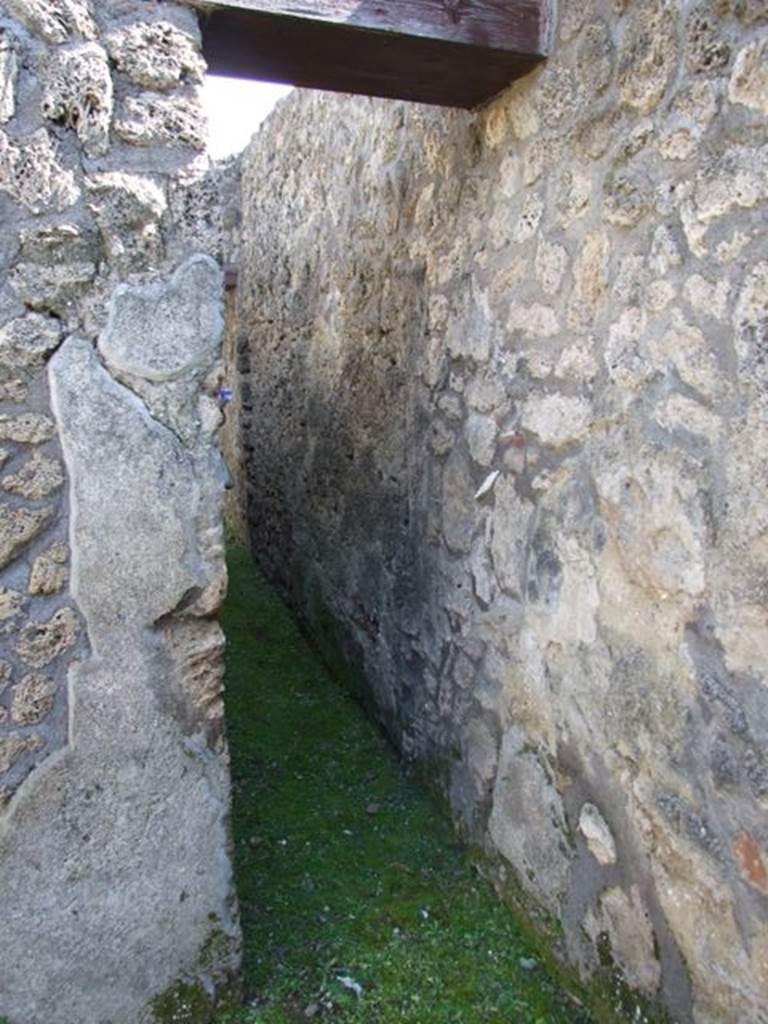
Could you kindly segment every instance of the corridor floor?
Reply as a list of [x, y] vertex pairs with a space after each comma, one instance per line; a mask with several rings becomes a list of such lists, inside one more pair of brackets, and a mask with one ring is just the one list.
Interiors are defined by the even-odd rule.
[[458, 848], [451, 830], [423, 790], [403, 772], [388, 745], [351, 697], [330, 677], [274, 593], [254, 569], [248, 553], [239, 547], [230, 553], [230, 592], [222, 618], [227, 637], [227, 710], [233, 772], [235, 857], [245, 945], [246, 1008], [220, 1018], [222, 1024], [296, 1024], [309, 1020], [373, 1024], [588, 1024], [590, 1017], [550, 978], [537, 951]]

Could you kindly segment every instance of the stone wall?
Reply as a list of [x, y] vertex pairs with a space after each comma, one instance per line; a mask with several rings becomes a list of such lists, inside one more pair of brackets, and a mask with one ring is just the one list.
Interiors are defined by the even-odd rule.
[[223, 469], [212, 438], [221, 420], [215, 395], [221, 377], [222, 281], [216, 257], [221, 218], [217, 177], [208, 176], [197, 91], [204, 74], [196, 16], [179, 3], [128, 0], [4, 0], [0, 8], [0, 452], [0, 821], [0, 1017], [14, 1024], [133, 1024], [156, 1019], [190, 1019], [229, 985], [237, 966], [239, 942], [228, 853], [228, 772], [220, 703], [222, 637], [214, 616], [225, 585], [220, 520]]
[[762, 0], [562, 1], [551, 60], [475, 116], [373, 101], [296, 93], [263, 128], [245, 155], [238, 330], [250, 340], [245, 428], [251, 531], [256, 550], [326, 652], [363, 670], [367, 697], [404, 753], [441, 781], [462, 832], [483, 850], [500, 889], [554, 923], [559, 951], [589, 978], [609, 956], [634, 992], [667, 1006], [679, 1022], [768, 1022], [768, 622], [766, 618], [768, 422], [767, 378], [768, 12]]

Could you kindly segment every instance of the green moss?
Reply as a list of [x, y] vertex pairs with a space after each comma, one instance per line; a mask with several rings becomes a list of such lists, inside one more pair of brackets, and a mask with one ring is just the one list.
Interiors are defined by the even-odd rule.
[[[253, 1024], [287, 1024], [304, 1020], [308, 1006], [342, 1024], [586, 1024], [591, 1018], [547, 967], [536, 943], [471, 864], [448, 823], [414, 779], [404, 774], [387, 744], [343, 686], [333, 680], [242, 550], [232, 551], [230, 593], [222, 618], [228, 641], [226, 694], [234, 789], [233, 824], [238, 885], [245, 942], [244, 979], [249, 1008], [218, 1016], [217, 1020]], [[363, 988], [360, 998], [339, 979], [353, 979]]]
[[178, 982], [164, 994], [154, 999], [151, 1004], [153, 1019], [157, 1024], [210, 1024], [213, 1006], [211, 998], [200, 983]]

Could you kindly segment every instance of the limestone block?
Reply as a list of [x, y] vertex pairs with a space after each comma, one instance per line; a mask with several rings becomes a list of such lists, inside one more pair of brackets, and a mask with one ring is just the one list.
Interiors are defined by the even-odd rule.
[[470, 453], [475, 462], [484, 467], [488, 467], [492, 464], [496, 449], [496, 442], [498, 434], [498, 427], [494, 417], [477, 414], [473, 414], [467, 419], [466, 430], [466, 435]]
[[711, 281], [698, 274], [694, 274], [686, 280], [684, 291], [686, 298], [691, 306], [698, 314], [718, 320], [724, 320], [730, 291], [730, 282], [726, 279], [722, 278], [716, 282]]
[[0, 124], [7, 122], [15, 114], [16, 102], [15, 92], [19, 63], [15, 47], [11, 38], [7, 32], [0, 28]]
[[472, 536], [475, 525], [475, 509], [473, 500], [474, 490], [468, 464], [458, 451], [453, 451], [444, 467], [442, 489], [442, 513], [443, 535], [449, 549], [456, 552], [468, 553], [471, 547]]
[[568, 256], [564, 246], [542, 239], [539, 244], [536, 255], [535, 266], [536, 274], [543, 291], [550, 296], [558, 292], [568, 263]]
[[745, 382], [750, 381], [763, 384], [768, 381], [768, 370], [765, 353], [768, 336], [768, 262], [764, 261], [755, 265], [747, 275], [739, 295], [733, 318], [737, 354], [741, 379]]
[[28, 395], [28, 382], [27, 375], [12, 369], [6, 365], [0, 363], [0, 402], [9, 402], [15, 404], [24, 404]]
[[[201, 500], [197, 466], [176, 435], [153, 418], [133, 393], [110, 378], [92, 347], [81, 339], [68, 339], [51, 360], [52, 395], [71, 484], [73, 511], [73, 534], [79, 568], [76, 597], [87, 618], [94, 643], [103, 635], [110, 636], [117, 625], [138, 621], [152, 623], [171, 612], [189, 591], [202, 589], [201, 569], [185, 554], [189, 541], [185, 530]], [[122, 298], [113, 308], [112, 328], [117, 356], [121, 355], [121, 343], [141, 336], [136, 358], [146, 357], [160, 373], [164, 351], [170, 367], [181, 354], [174, 345], [159, 345], [167, 315], [170, 335], [177, 331], [175, 320], [180, 305], [163, 303], [163, 289], [122, 289]], [[196, 295], [202, 321], [206, 321], [202, 307], [214, 301], [213, 278], [208, 276], [208, 293]], [[151, 578], [136, 579], [134, 551], [142, 549], [142, 565]], [[151, 327], [153, 323], [162, 328], [142, 336], [134, 333], [139, 326]], [[125, 310], [126, 329], [117, 321], [115, 309]], [[200, 339], [201, 347], [211, 339]], [[160, 312], [153, 322], [153, 310]]]
[[649, 338], [648, 348], [652, 361], [661, 372], [668, 372], [673, 366], [684, 382], [707, 398], [715, 398], [724, 382], [715, 354], [703, 332], [697, 327], [687, 322], [679, 311], [674, 311], [670, 328], [659, 338]]
[[614, 50], [608, 26], [604, 20], [598, 19], [590, 24], [581, 35], [576, 51], [576, 63], [579, 85], [588, 96], [596, 96], [604, 92], [611, 82], [614, 66]]
[[746, 45], [738, 54], [729, 83], [728, 95], [732, 103], [739, 104], [768, 115], [768, 36]]
[[564, 349], [555, 367], [555, 375], [564, 380], [569, 380], [584, 383], [591, 382], [597, 375], [599, 371], [598, 363], [595, 355], [594, 338], [589, 338]]
[[167, 206], [164, 190], [150, 178], [121, 172], [112, 172], [90, 176], [86, 181], [87, 203], [98, 224], [107, 253], [116, 266], [131, 269], [153, 264], [162, 257], [162, 241], [160, 223]]
[[555, 223], [565, 229], [587, 213], [592, 195], [594, 184], [594, 177], [591, 171], [585, 172], [569, 167], [560, 172], [557, 182], [556, 188], [554, 216]]
[[125, 141], [135, 146], [173, 145], [190, 147], [197, 150], [204, 150], [206, 145], [205, 121], [200, 105], [196, 102], [181, 96], [169, 97], [158, 94], [148, 93], [138, 97], [127, 97], [115, 122], [115, 132]]
[[507, 325], [510, 332], [519, 331], [526, 335], [538, 338], [551, 338], [559, 332], [560, 327], [556, 311], [550, 306], [534, 303], [528, 305], [513, 302], [510, 307], [509, 317]]
[[599, 897], [599, 918], [586, 921], [585, 926], [593, 941], [597, 941], [601, 932], [606, 932], [610, 943], [612, 959], [621, 970], [627, 984], [650, 997], [657, 992], [661, 977], [661, 968], [656, 954], [653, 928], [648, 914], [636, 885], [631, 885], [629, 895], [622, 889], [614, 887], [608, 889]]
[[611, 379], [623, 388], [630, 390], [638, 390], [652, 374], [653, 369], [648, 356], [646, 339], [647, 315], [644, 310], [636, 307], [629, 307], [622, 312], [618, 320], [610, 326], [605, 353], [606, 362]]
[[493, 516], [493, 526], [492, 553], [494, 567], [501, 586], [510, 594], [522, 595], [524, 591], [525, 560], [528, 542], [528, 530], [533, 509], [531, 504], [518, 495], [513, 475], [506, 475], [497, 481], [495, 488], [495, 502]]
[[699, 0], [698, 4], [688, 14], [685, 24], [688, 69], [695, 74], [715, 72], [723, 68], [730, 62], [731, 48], [722, 31], [722, 11], [717, 9], [723, 6], [714, 0]]
[[71, 607], [64, 607], [58, 611], [46, 622], [31, 622], [22, 629], [16, 645], [16, 652], [24, 662], [34, 668], [40, 668], [46, 666], [56, 658], [74, 646], [80, 631], [80, 625], [77, 615]]
[[574, 286], [568, 312], [568, 321], [570, 326], [586, 326], [592, 323], [606, 299], [608, 287], [608, 273], [610, 253], [610, 244], [607, 236], [603, 231], [589, 232], [584, 239], [574, 267]]
[[717, 442], [721, 434], [722, 424], [718, 416], [711, 412], [703, 405], [685, 396], [678, 394], [672, 394], [665, 401], [656, 413], [656, 420], [664, 429], [669, 431], [678, 430], [686, 431], [703, 436], [713, 443]]
[[499, 852], [513, 865], [521, 886], [555, 914], [562, 910], [569, 879], [571, 855], [566, 837], [567, 831], [561, 800], [537, 756], [527, 747], [527, 738], [521, 729], [513, 728], [503, 737], [495, 786], [493, 792], [493, 806], [489, 823], [489, 834]]
[[35, 510], [23, 508], [14, 508], [2, 503], [0, 507], [0, 569], [4, 567], [20, 554], [29, 542], [39, 535], [44, 528], [52, 520], [55, 509], [51, 507]]
[[626, 464], [615, 463], [606, 457], [604, 463], [595, 467], [595, 480], [606, 519], [613, 523], [620, 543], [623, 568], [635, 582], [667, 597], [676, 593], [695, 597], [701, 594], [706, 585], [704, 551], [705, 528], [701, 494], [692, 473], [692, 467], [678, 454], [661, 455], [642, 452], [627, 460]]
[[602, 866], [616, 863], [617, 858], [615, 840], [609, 827], [599, 810], [594, 804], [587, 802], [582, 805], [579, 817], [579, 829], [585, 837], [590, 851]]
[[5, 0], [10, 11], [30, 29], [43, 37], [47, 42], [55, 44], [65, 42], [73, 36], [78, 36], [84, 39], [93, 39], [97, 31], [91, 12], [89, 0]]
[[18, 296], [30, 309], [41, 312], [48, 312], [64, 317], [68, 316], [77, 298], [83, 294], [94, 281], [97, 271], [96, 264], [91, 262], [75, 262], [56, 265], [47, 265], [25, 262], [14, 267], [9, 276], [11, 284]]
[[544, 209], [543, 201], [540, 196], [534, 193], [529, 193], [525, 197], [520, 215], [512, 235], [514, 242], [521, 243], [533, 237], [537, 233]]
[[497, 735], [484, 718], [473, 718], [466, 728], [462, 736], [462, 744], [466, 761], [478, 795], [485, 796], [494, 780], [498, 762], [499, 748]]
[[14, 474], [3, 477], [0, 484], [5, 491], [29, 499], [37, 500], [46, 497], [62, 486], [64, 479], [63, 467], [59, 461], [36, 452]]
[[695, 212], [698, 220], [705, 224], [723, 217], [738, 208], [751, 209], [768, 196], [768, 146], [753, 148], [745, 146], [733, 145], [719, 158], [703, 166], [696, 176], [694, 195]]
[[37, 752], [43, 748], [44, 744], [41, 738], [36, 736], [11, 736], [9, 737], [0, 737], [0, 775], [7, 773], [23, 754]]
[[32, 313], [12, 320], [0, 328], [0, 364], [11, 367], [29, 370], [39, 369], [59, 344], [62, 333], [60, 321], [55, 318], [46, 317], [36, 313]]
[[67, 562], [69, 557], [69, 548], [64, 542], [57, 543], [34, 560], [30, 574], [29, 585], [29, 593], [35, 595], [48, 595], [60, 592], [64, 587], [68, 578]]
[[25, 603], [24, 595], [17, 592], [11, 589], [4, 588], [0, 588], [0, 623], [4, 623], [9, 620], [15, 618], [24, 609]]
[[53, 707], [55, 696], [55, 688], [48, 678], [40, 674], [27, 674], [14, 689], [11, 710], [11, 717], [14, 724], [22, 726], [38, 725], [49, 714]]
[[47, 131], [42, 128], [18, 143], [10, 141], [4, 132], [0, 131], [0, 189], [35, 214], [51, 210], [61, 211], [73, 205], [78, 200], [80, 194], [73, 171], [66, 168], [59, 159], [56, 147]]
[[50, 439], [54, 433], [54, 423], [47, 415], [34, 413], [23, 413], [18, 415], [0, 414], [0, 440], [6, 440], [24, 443], [36, 444]]
[[220, 304], [222, 273], [212, 259], [200, 256], [190, 260], [177, 270], [170, 283], [143, 287], [120, 286], [116, 289], [110, 308], [109, 321], [99, 340], [99, 349], [109, 365], [120, 371], [153, 382], [168, 382], [209, 367], [219, 349], [224, 324]]
[[163, 90], [174, 88], [181, 82], [201, 83], [205, 73], [205, 65], [199, 53], [196, 40], [168, 21], [146, 21], [126, 25], [108, 34], [106, 43], [110, 56], [119, 70], [135, 83], [148, 89]]
[[86, 153], [91, 156], [103, 155], [109, 149], [109, 135], [113, 105], [112, 81], [105, 50], [97, 43], [85, 43], [70, 48], [57, 50], [48, 60], [44, 68], [41, 105], [42, 115], [48, 120], [75, 130]]
[[620, 165], [612, 170], [605, 180], [603, 195], [603, 215], [609, 223], [622, 227], [632, 227], [638, 224], [649, 211], [653, 201], [653, 183], [646, 169], [638, 164], [627, 167]]
[[591, 404], [585, 399], [561, 394], [532, 395], [525, 401], [520, 422], [522, 429], [529, 431], [537, 436], [543, 444], [556, 448], [581, 440], [586, 436], [592, 423], [593, 417]]
[[643, 114], [651, 113], [661, 101], [678, 60], [678, 49], [674, 13], [676, 5], [664, 0], [651, 0], [640, 7], [634, 7], [629, 14], [630, 18], [619, 55], [619, 88], [623, 103]]

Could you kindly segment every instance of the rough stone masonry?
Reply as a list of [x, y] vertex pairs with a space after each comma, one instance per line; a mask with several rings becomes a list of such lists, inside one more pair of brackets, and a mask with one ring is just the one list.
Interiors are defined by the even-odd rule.
[[353, 663], [367, 679], [366, 696], [402, 750], [442, 783], [460, 828], [482, 855], [501, 892], [527, 906], [551, 932], [561, 954], [590, 979], [608, 962], [635, 993], [696, 1024], [768, 1023], [768, 16], [765, 0], [561, 0], [551, 59], [475, 116], [374, 101], [299, 94], [282, 103], [245, 153], [237, 343], [248, 374], [242, 383], [251, 529], [256, 549], [329, 657]]
[[214, 616], [226, 585], [219, 512], [224, 473], [213, 439], [221, 419], [215, 395], [221, 380], [222, 276], [216, 261], [216, 227], [198, 97], [204, 70], [196, 15], [179, 3], [130, 0], [2, 0], [0, 14], [0, 570], [0, 1016], [13, 1024], [133, 1024], [155, 1020], [158, 1005], [184, 1020], [184, 998], [212, 1006], [237, 976], [239, 937], [228, 849], [229, 778], [220, 699], [222, 636]]

